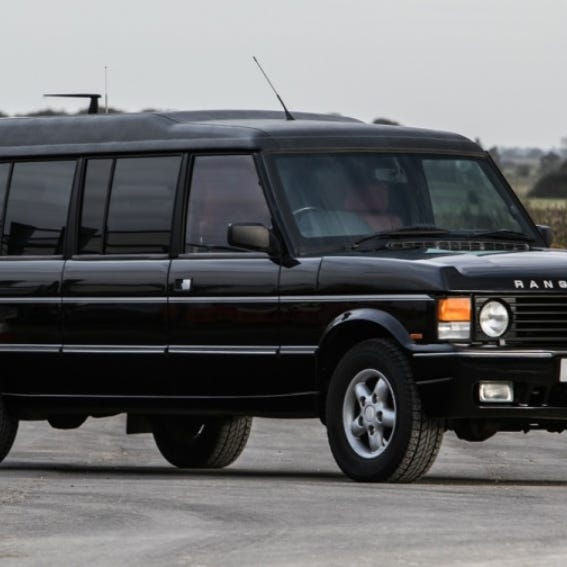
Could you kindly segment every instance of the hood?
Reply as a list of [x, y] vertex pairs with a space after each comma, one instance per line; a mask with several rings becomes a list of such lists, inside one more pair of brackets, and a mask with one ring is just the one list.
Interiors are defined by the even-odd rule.
[[542, 249], [520, 252], [442, 253], [422, 250], [397, 251], [395, 256], [378, 252], [371, 255], [325, 256], [322, 261], [319, 280], [320, 293], [383, 293], [416, 292], [503, 291], [510, 292], [548, 290], [567, 293], [567, 251]]

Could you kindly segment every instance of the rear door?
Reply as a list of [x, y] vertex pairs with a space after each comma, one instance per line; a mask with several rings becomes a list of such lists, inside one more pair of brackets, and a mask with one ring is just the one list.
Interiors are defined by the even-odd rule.
[[0, 163], [0, 204], [2, 232], [0, 263], [0, 359], [4, 369], [0, 382], [3, 394], [46, 394], [56, 387], [61, 375], [62, 320], [61, 313], [61, 278], [63, 267], [63, 244], [67, 226], [68, 211], [76, 167], [76, 160], [27, 160], [14, 163]]
[[182, 155], [159, 155], [153, 156], [94, 158], [86, 161], [77, 248], [74, 255], [66, 263], [63, 280], [65, 389], [72, 394], [125, 396], [140, 395], [166, 395], [171, 393], [166, 379], [167, 317], [167, 283], [173, 210], [182, 159]]

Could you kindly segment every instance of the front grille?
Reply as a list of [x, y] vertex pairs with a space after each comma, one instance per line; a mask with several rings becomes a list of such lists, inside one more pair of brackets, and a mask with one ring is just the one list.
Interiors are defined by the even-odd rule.
[[567, 343], [567, 296], [563, 295], [557, 296], [540, 296], [525, 296], [516, 297], [515, 303], [514, 326], [515, 338], [523, 341], [552, 342]]
[[[521, 295], [500, 297], [510, 308], [512, 316], [512, 322], [510, 328], [503, 337], [509, 344], [516, 343], [540, 345], [544, 343], [551, 344], [567, 344], [567, 295], [560, 294], [548, 295], [533, 295]], [[488, 298], [476, 297], [476, 305], [477, 321], [480, 308]], [[483, 334], [478, 330], [476, 334]]]

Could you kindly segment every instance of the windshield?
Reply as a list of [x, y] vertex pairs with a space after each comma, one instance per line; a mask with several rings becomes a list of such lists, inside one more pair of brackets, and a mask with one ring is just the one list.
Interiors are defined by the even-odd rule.
[[419, 237], [438, 238], [442, 233], [444, 239], [495, 238], [534, 240], [538, 238], [525, 213], [517, 204], [487, 161], [475, 158], [364, 152], [276, 154], [274, 158], [292, 226], [295, 231], [299, 250], [306, 253], [333, 250], [355, 249], [358, 243], [371, 241], [373, 235], [412, 239]]

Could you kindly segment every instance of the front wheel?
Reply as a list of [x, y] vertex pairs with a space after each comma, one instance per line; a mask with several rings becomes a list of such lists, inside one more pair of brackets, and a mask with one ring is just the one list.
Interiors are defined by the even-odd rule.
[[367, 481], [411, 482], [424, 475], [434, 462], [440, 447], [444, 430], [438, 420], [432, 419], [424, 414], [407, 358], [401, 350], [390, 341], [381, 339], [369, 339], [355, 346], [344, 355], [333, 374], [329, 387], [326, 405], [327, 430], [330, 447], [338, 465], [348, 476], [357, 481]]
[[173, 465], [180, 468], [221, 468], [227, 466], [237, 459], [245, 447], [251, 430], [252, 418], [243, 416], [219, 417], [185, 416], [157, 416], [152, 419], [153, 435], [157, 446], [163, 457]]
[[18, 427], [18, 420], [8, 412], [1, 397], [0, 399], [0, 462], [7, 456], [14, 442]]

